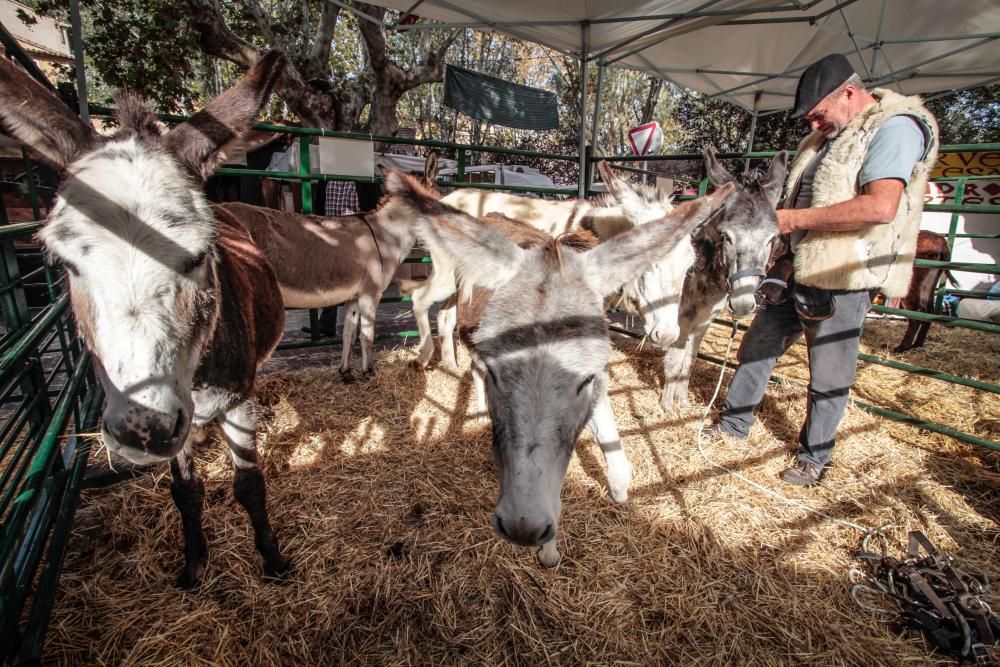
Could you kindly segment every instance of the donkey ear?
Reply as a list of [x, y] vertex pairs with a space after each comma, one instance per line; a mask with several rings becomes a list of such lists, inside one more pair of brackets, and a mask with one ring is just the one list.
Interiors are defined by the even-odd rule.
[[244, 135], [250, 128], [260, 109], [269, 97], [277, 81], [281, 76], [287, 63], [287, 57], [280, 51], [272, 50], [262, 57], [247, 73], [241, 82], [220, 95], [188, 120], [172, 129], [165, 137], [165, 144], [183, 168], [199, 182], [204, 182], [217, 165], [221, 157], [220, 149], [228, 142]]
[[61, 172], [81, 154], [96, 145], [98, 141], [97, 134], [52, 93], [6, 58], [0, 58], [0, 124], [12, 136], [27, 147], [44, 162]]
[[593, 290], [603, 295], [609, 294], [637, 276], [669, 253], [681, 242], [685, 242], [696, 229], [707, 221], [714, 212], [720, 208], [735, 190], [735, 184], [727, 183], [716, 189], [712, 194], [676, 205], [663, 219], [648, 224], [637, 226], [602, 243], [585, 255], [587, 264], [587, 281]]
[[734, 182], [734, 178], [726, 169], [716, 157], [714, 151], [710, 148], [706, 147], [703, 151], [707, 175], [712, 184], [717, 187], [725, 183]]
[[621, 189], [624, 184], [617, 176], [607, 161], [603, 160], [597, 162], [597, 169], [602, 181], [606, 186], [611, 194], [617, 198]]
[[787, 166], [787, 151], [782, 150], [772, 160], [767, 174], [766, 181], [762, 185], [772, 206], [776, 207], [780, 200], [783, 189], [786, 176]]
[[495, 288], [507, 282], [518, 273], [525, 252], [513, 242], [483, 223], [452, 207], [442, 203], [434, 193], [425, 188], [415, 179], [397, 170], [389, 169], [385, 181], [385, 189], [415, 222], [418, 235], [433, 255], [444, 255], [452, 261], [467, 289], [476, 286]]
[[643, 224], [661, 217], [673, 207], [668, 201], [663, 203], [646, 201], [632, 185], [618, 177], [606, 162], [600, 160], [598, 167], [602, 180], [607, 186], [609, 192], [617, 203], [628, 223], [632, 225]]
[[438, 150], [431, 150], [426, 158], [423, 177], [425, 186], [430, 187], [435, 187], [438, 171]]

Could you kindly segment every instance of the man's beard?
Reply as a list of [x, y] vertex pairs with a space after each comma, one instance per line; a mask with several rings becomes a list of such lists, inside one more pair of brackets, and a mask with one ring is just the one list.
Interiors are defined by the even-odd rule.
[[843, 132], [844, 126], [839, 123], [830, 123], [831, 128], [823, 133], [827, 139], [833, 139]]

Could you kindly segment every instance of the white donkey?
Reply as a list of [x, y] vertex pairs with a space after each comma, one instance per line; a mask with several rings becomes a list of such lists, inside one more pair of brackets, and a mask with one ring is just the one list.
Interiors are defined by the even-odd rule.
[[[444, 197], [441, 201], [474, 217], [497, 213], [526, 223], [553, 236], [583, 229], [593, 232], [603, 242], [632, 227], [664, 216], [669, 209], [661, 206], [653, 209], [636, 208], [627, 213], [619, 206], [599, 206], [585, 200], [553, 201], [479, 190], [458, 190]], [[690, 243], [679, 243], [660, 261], [625, 286], [623, 303], [629, 310], [642, 316], [645, 334], [658, 345], [668, 345], [680, 335], [677, 324], [679, 283], [696, 258]], [[433, 354], [433, 342], [430, 331], [429, 312], [433, 304], [446, 300], [456, 292], [455, 268], [447, 257], [433, 257], [432, 273], [426, 281], [400, 281], [401, 292], [412, 295], [414, 313], [420, 335], [417, 362], [422, 368], [427, 366]], [[455, 310], [450, 303], [439, 311], [438, 322], [442, 366], [451, 370], [458, 368], [454, 346]]]
[[734, 188], [726, 185], [707, 197], [680, 205], [661, 221], [639, 226], [581, 253], [552, 239], [522, 247], [508, 236], [444, 203], [409, 176], [390, 170], [386, 180], [387, 190], [412, 209], [418, 234], [436, 259], [448, 256], [466, 288], [478, 287], [492, 291], [474, 298], [481, 310], [471, 337], [474, 365], [485, 376], [494, 452], [500, 472], [500, 495], [492, 523], [500, 537], [524, 546], [542, 546], [539, 557], [544, 566], [554, 566], [560, 558], [554, 543], [560, 511], [560, 491], [575, 443], [584, 426], [588, 426], [604, 452], [611, 496], [617, 503], [627, 500], [633, 470], [622, 448], [608, 396], [608, 363], [611, 350], [603, 298], [640, 274], [682, 242], [725, 201]]
[[93, 354], [96, 371], [107, 397], [101, 432], [107, 448], [137, 463], [171, 461], [171, 493], [182, 519], [186, 561], [178, 582], [183, 588], [197, 583], [207, 562], [207, 545], [201, 524], [204, 489], [191, 460], [194, 430], [218, 419], [234, 464], [234, 495], [249, 513], [266, 575], [278, 575], [287, 569], [267, 516], [264, 478], [258, 466], [253, 395], [256, 369], [267, 359], [280, 339], [283, 323], [281, 299], [273, 272], [238, 221], [214, 216], [199, 186], [218, 162], [220, 146], [246, 133], [288, 61], [282, 53], [270, 52], [251, 68], [242, 82], [213, 100], [205, 109], [163, 135], [152, 112], [132, 98], [119, 99], [120, 132], [111, 139], [99, 136], [53, 95], [5, 59], [0, 59], [0, 124], [64, 175], [57, 201], [39, 235], [47, 250], [67, 267], [72, 307], [81, 337]]

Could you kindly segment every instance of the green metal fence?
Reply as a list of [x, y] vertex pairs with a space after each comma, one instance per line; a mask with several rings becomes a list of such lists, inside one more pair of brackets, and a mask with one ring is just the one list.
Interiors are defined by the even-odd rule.
[[41, 222], [7, 224], [5, 209], [0, 205], [0, 304], [3, 320], [3, 334], [0, 338], [0, 653], [8, 662], [34, 662], [39, 656], [58, 581], [59, 571], [92, 440], [80, 435], [94, 429], [102, 398], [91, 369], [90, 354], [81, 348], [74, 331], [63, 281], [47, 264], [33, 237]]

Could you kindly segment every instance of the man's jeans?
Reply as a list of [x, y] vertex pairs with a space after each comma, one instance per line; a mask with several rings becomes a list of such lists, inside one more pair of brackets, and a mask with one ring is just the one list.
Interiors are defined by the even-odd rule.
[[835, 442], [836, 432], [847, 404], [849, 391], [855, 379], [859, 344], [863, 321], [871, 303], [869, 291], [833, 293], [835, 312], [831, 318], [819, 321], [800, 319], [791, 299], [779, 305], [770, 305], [757, 314], [745, 335], [738, 353], [739, 364], [728, 390], [726, 402], [720, 420], [722, 430], [746, 438], [754, 419], [753, 411], [762, 399], [773, 368], [778, 358], [804, 333], [808, 349], [810, 378], [806, 419], [799, 436], [798, 458], [823, 468], [830, 460]]

